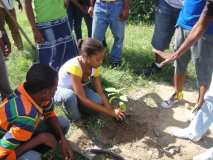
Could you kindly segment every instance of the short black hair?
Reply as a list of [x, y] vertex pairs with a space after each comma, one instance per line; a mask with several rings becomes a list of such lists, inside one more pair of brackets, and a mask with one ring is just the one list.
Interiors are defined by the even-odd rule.
[[58, 77], [58, 75], [56, 71], [52, 68], [50, 66], [38, 63], [37, 64], [33, 64], [27, 73], [26, 78], [26, 82], [24, 83], [24, 87], [28, 93], [29, 93], [33, 94], [38, 92], [44, 89], [48, 89], [54, 86]]

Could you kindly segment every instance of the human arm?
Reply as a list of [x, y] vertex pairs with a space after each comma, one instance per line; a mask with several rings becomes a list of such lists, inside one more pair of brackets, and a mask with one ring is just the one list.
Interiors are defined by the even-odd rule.
[[117, 119], [123, 119], [125, 117], [124, 113], [123, 113], [118, 109], [113, 110], [112, 108], [109, 108], [102, 105], [97, 104], [89, 99], [85, 94], [84, 89], [82, 85], [81, 78], [77, 76], [73, 75], [71, 75], [72, 81], [73, 81], [72, 86], [73, 84], [73, 89], [75, 93], [78, 97], [80, 101], [84, 106], [89, 108], [90, 109], [95, 111], [98, 112], [105, 114], [111, 117], [113, 117]]
[[73, 158], [73, 154], [70, 146], [69, 145], [69, 144], [65, 137], [59, 122], [54, 111], [54, 107], [52, 103], [50, 103], [46, 106], [48, 107], [44, 107], [44, 116], [45, 120], [48, 125], [49, 126], [51, 127], [53, 132], [54, 132], [54, 134], [59, 141], [60, 142], [60, 146], [64, 159], [69, 159], [69, 160]]
[[[188, 36], [185, 40], [177, 50], [178, 51], [176, 51], [169, 56], [171, 57], [166, 58], [166, 60], [161, 63], [162, 66], [171, 62], [172, 62], [177, 59], [185, 53], [203, 34], [208, 26], [213, 20], [213, 15], [209, 13], [213, 8], [213, 4], [212, 2], [210, 3], [207, 2], [207, 3], [202, 15], [200, 17], [198, 21], [194, 26], [192, 29], [192, 30]], [[163, 54], [162, 55], [163, 57]]]
[[94, 6], [96, 1], [97, 0], [90, 0], [90, 5], [88, 9], [88, 13], [91, 17], [93, 14]]
[[110, 108], [112, 108], [112, 106], [110, 105], [108, 100], [104, 93], [103, 87], [102, 86], [100, 76], [96, 77], [94, 77], [93, 82], [95, 88], [98, 94], [101, 98], [105, 107]]
[[32, 6], [32, 0], [25, 0], [25, 9], [27, 17], [32, 29], [34, 37], [36, 43], [40, 43], [44, 42], [44, 39], [41, 33], [36, 26], [35, 18]]
[[128, 19], [129, 13], [129, 0], [122, 0], [124, 1], [123, 6], [122, 12], [121, 12], [120, 16], [119, 16], [121, 21], [126, 21]]
[[65, 137], [61, 127], [58, 120], [56, 116], [54, 116], [47, 118], [46, 121], [49, 127], [50, 126], [54, 132], [54, 134], [59, 140], [60, 147], [63, 155], [64, 159], [68, 160], [72, 160], [73, 158], [73, 153], [69, 144], [69, 143]]
[[16, 153], [17, 157], [21, 156], [23, 153], [32, 149], [39, 146], [40, 145], [45, 145], [49, 147], [53, 150], [55, 150], [57, 146], [57, 142], [55, 138], [52, 134], [48, 133], [40, 133], [40, 134], [34, 137], [16, 149]]
[[6, 157], [6, 159], [15, 159], [16, 157], [16, 155], [15, 150], [21, 145], [26, 142], [30, 140], [31, 138], [37, 122], [37, 120], [30, 117], [24, 116], [18, 116], [13, 120], [13, 124], [10, 128], [4, 135], [1, 139], [0, 142], [0, 160], [2, 157]]

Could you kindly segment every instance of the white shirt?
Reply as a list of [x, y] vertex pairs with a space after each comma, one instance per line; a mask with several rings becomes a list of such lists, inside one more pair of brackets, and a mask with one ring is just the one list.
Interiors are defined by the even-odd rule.
[[[15, 0], [0, 0], [1, 1], [2, 1], [8, 10], [12, 10], [14, 7], [13, 1]], [[0, 7], [3, 8], [3, 6], [0, 2]]]
[[165, 0], [169, 5], [175, 8], [179, 8], [178, 9], [182, 8], [183, 4], [183, 0]]
[[[66, 88], [71, 89], [73, 84], [71, 74], [75, 75], [81, 78], [82, 80], [83, 73], [82, 68], [79, 62], [79, 56], [78, 56], [69, 60], [64, 64], [63, 64], [59, 70], [58, 76], [59, 74], [58, 86], [63, 87], [61, 88]], [[90, 77], [95, 77], [99, 76], [99, 74], [100, 68], [92, 68], [92, 71]], [[82, 82], [84, 86], [88, 81], [86, 82]]]

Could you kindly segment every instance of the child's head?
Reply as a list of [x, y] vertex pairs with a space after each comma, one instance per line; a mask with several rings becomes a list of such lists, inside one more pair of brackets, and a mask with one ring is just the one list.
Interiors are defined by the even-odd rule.
[[26, 82], [24, 83], [24, 87], [27, 92], [32, 96], [33, 95], [37, 95], [37, 103], [42, 106], [43, 105], [50, 101], [53, 97], [55, 93], [57, 87], [58, 77], [57, 72], [47, 65], [39, 64], [34, 64], [29, 70], [27, 73], [26, 78]]
[[99, 67], [102, 63], [104, 58], [105, 49], [101, 43], [97, 40], [90, 38], [83, 40], [79, 40], [78, 45], [79, 51], [81, 56], [83, 56], [88, 64], [95, 68]]

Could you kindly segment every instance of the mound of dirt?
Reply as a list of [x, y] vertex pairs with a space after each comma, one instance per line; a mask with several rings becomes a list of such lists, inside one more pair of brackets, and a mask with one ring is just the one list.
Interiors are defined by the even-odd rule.
[[[99, 145], [101, 147], [109, 146], [117, 148], [117, 152], [121, 155], [128, 160], [153, 160], [157, 159], [164, 160], [176, 159], [185, 160], [192, 159], [192, 157], [204, 151], [210, 147], [213, 141], [213, 134], [209, 132], [208, 136], [206, 136], [198, 143], [194, 143], [188, 140], [180, 139], [173, 137], [169, 132], [172, 127], [177, 127], [184, 128], [189, 124], [189, 120], [191, 115], [190, 105], [195, 101], [196, 97], [196, 92], [188, 91], [184, 93], [185, 97], [188, 101], [185, 102], [171, 109], [162, 109], [159, 104], [161, 103], [163, 99], [167, 99], [173, 92], [173, 88], [169, 86], [161, 85], [156, 85], [156, 87], [151, 89], [138, 89], [129, 93], [128, 116], [127, 120], [124, 122], [117, 122], [112, 120], [108, 120], [106, 124], [101, 130], [100, 135], [96, 137], [96, 141], [84, 130], [82, 133], [84, 136], [80, 136], [80, 133], [73, 137], [71, 135], [70, 140], [76, 139], [76, 143], [80, 144], [80, 141], [84, 141], [83, 144], [88, 143], [88, 147]], [[86, 136], [90, 137], [85, 141], [85, 134]], [[187, 105], [184, 104], [187, 102]], [[98, 144], [96, 144], [97, 140]]]

